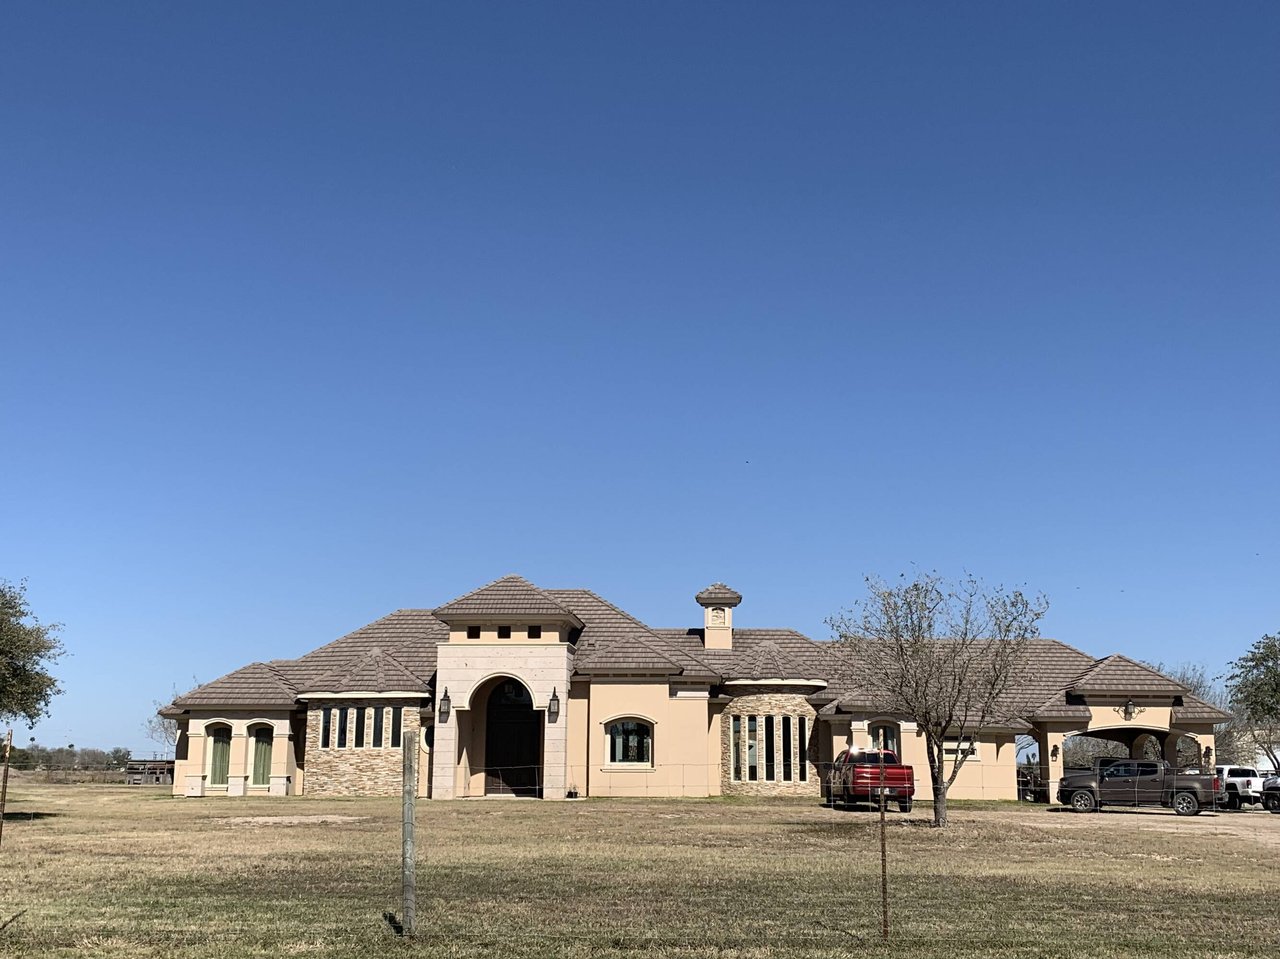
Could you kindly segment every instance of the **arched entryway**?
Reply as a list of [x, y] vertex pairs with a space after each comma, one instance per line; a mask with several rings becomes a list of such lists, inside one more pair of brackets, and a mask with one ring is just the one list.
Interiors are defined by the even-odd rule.
[[485, 709], [485, 794], [541, 797], [542, 769], [543, 713], [534, 709], [530, 691], [519, 681], [512, 678], [498, 678], [488, 691]]

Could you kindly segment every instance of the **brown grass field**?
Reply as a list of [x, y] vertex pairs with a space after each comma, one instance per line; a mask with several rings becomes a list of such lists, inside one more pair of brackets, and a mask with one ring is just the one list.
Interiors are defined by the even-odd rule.
[[892, 942], [879, 941], [879, 848], [875, 814], [824, 808], [815, 801], [615, 800], [556, 803], [507, 800], [419, 803], [418, 937], [397, 938], [383, 914], [399, 914], [400, 805], [397, 799], [180, 800], [149, 788], [17, 784], [11, 786], [0, 865], [0, 956], [187, 957], [316, 956], [740, 956], [1253, 957], [1280, 954], [1280, 817], [1253, 810], [1180, 819], [1160, 810], [1120, 810], [1085, 816], [1043, 807], [956, 804], [946, 832], [927, 827], [928, 809], [890, 817]]

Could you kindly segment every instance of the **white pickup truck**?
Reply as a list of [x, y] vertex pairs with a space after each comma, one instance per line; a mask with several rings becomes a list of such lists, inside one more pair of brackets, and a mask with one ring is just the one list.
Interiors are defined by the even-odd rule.
[[1238, 811], [1242, 805], [1251, 804], [1262, 805], [1264, 800], [1264, 779], [1255, 768], [1250, 767], [1221, 765], [1216, 767], [1216, 772], [1225, 792], [1225, 808]]

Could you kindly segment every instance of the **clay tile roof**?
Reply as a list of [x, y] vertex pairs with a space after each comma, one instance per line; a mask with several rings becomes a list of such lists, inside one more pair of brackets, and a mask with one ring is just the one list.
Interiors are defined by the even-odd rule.
[[436, 617], [447, 622], [452, 618], [510, 616], [515, 617], [542, 616], [576, 623], [576, 617], [547, 593], [518, 575], [508, 575], [483, 586], [434, 610]]
[[1188, 694], [1183, 697], [1182, 704], [1173, 707], [1171, 718], [1173, 724], [1182, 721], [1219, 723], [1228, 721], [1232, 718], [1232, 714], [1218, 708], [1193, 695]]
[[1077, 676], [1070, 687], [1071, 691], [1079, 693], [1118, 693], [1125, 694], [1137, 692], [1176, 694], [1186, 692], [1186, 687], [1163, 675], [1151, 668], [1121, 655], [1113, 655], [1100, 660]]
[[787, 669], [784, 665], [777, 645], [771, 641], [766, 641], [757, 645], [755, 649], [746, 659], [742, 667], [743, 678], [756, 679], [780, 678], [787, 675]]
[[721, 582], [717, 582], [697, 593], [695, 599], [701, 606], [716, 606], [735, 607], [741, 603], [742, 595]]
[[[653, 631], [672, 646], [685, 650], [716, 669], [723, 680], [773, 678], [783, 679], [830, 680], [835, 674], [837, 665], [831, 643], [815, 641], [793, 629], [733, 629], [733, 649], [704, 649], [702, 629], [657, 629]], [[769, 676], [762, 675], [766, 671], [772, 671]], [[762, 645], [770, 648], [761, 652]]]
[[375, 648], [361, 658], [344, 667], [339, 667], [301, 687], [300, 692], [324, 692], [357, 691], [381, 692], [404, 691], [426, 692], [427, 686], [426, 679], [416, 675], [394, 655], [379, 648]]
[[713, 681], [719, 678], [719, 672], [700, 652], [670, 641], [659, 631], [653, 630], [629, 614], [589, 590], [547, 590], [549, 596], [572, 611], [584, 625], [577, 638], [573, 668], [580, 673], [625, 672], [655, 672]]
[[291, 706], [296, 701], [297, 689], [276, 665], [258, 662], [251, 664], [192, 690], [174, 700], [173, 706], [186, 709], [206, 705], [226, 706], [273, 705]]

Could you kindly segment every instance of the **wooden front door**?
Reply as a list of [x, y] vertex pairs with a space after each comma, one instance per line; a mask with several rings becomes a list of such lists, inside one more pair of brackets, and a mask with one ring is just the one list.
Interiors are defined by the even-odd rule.
[[521, 683], [515, 680], [503, 680], [490, 692], [486, 714], [485, 764], [485, 795], [541, 796], [542, 713], [534, 710], [529, 693]]

